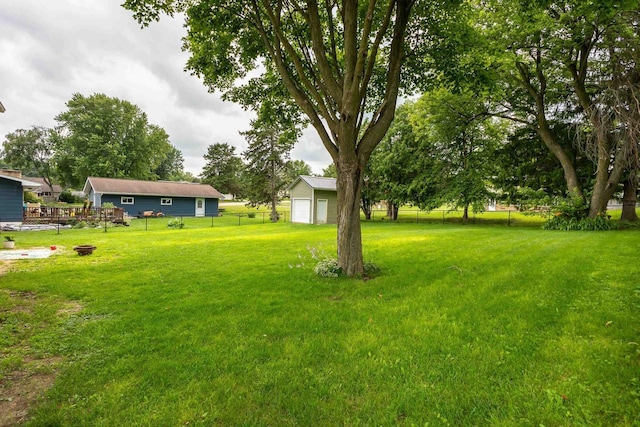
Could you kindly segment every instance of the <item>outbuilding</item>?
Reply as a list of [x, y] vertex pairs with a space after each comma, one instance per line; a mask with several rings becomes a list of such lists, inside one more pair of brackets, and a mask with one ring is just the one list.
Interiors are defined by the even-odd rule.
[[172, 216], [193, 216], [197, 217], [212, 216], [217, 216], [219, 211], [219, 200], [225, 197], [210, 185], [204, 184], [168, 181], [148, 181], [94, 177], [88, 177], [84, 187], [84, 192], [95, 207], [101, 207], [108, 202], [124, 210], [129, 216], [140, 216], [147, 212], [160, 213]]
[[336, 178], [305, 176], [299, 176], [288, 188], [291, 201], [291, 222], [313, 224], [337, 224], [337, 199]]
[[13, 224], [22, 224], [24, 217], [24, 191], [34, 191], [40, 187], [39, 183], [34, 182], [27, 180], [21, 178], [19, 170], [14, 174], [8, 175], [6, 170], [2, 170], [3, 174], [0, 174], [0, 225]]

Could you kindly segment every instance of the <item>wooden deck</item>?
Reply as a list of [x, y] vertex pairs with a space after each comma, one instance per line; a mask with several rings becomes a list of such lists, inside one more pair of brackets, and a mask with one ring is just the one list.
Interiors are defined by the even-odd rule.
[[124, 220], [124, 210], [121, 208], [96, 208], [74, 207], [48, 207], [42, 206], [40, 207], [30, 207], [25, 210], [23, 217], [23, 223], [28, 224], [35, 224], [54, 223], [65, 224], [80, 221], [107, 221], [121, 224]]

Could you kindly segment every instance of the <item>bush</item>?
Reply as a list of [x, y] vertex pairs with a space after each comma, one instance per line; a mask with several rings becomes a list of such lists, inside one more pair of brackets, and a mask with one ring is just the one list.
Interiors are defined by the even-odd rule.
[[184, 223], [179, 219], [172, 219], [168, 221], [167, 226], [170, 228], [175, 228], [180, 229], [184, 228]]
[[546, 230], [557, 230], [572, 231], [576, 230], [585, 231], [604, 231], [611, 230], [615, 227], [607, 214], [599, 214], [594, 218], [568, 218], [561, 215], [557, 215], [545, 222], [543, 228]]
[[38, 198], [36, 194], [32, 192], [28, 191], [25, 191], [24, 194], [24, 202], [29, 203], [42, 203], [42, 200]]
[[62, 202], [74, 204], [81, 203], [83, 202], [83, 199], [79, 197], [73, 195], [70, 190], [64, 190], [59, 196], [59, 201]]
[[322, 277], [331, 278], [335, 278], [339, 277], [342, 272], [341, 268], [338, 266], [338, 262], [336, 258], [327, 257], [319, 261], [314, 268], [314, 272], [318, 275]]
[[613, 224], [607, 214], [599, 214], [594, 218], [588, 218], [588, 205], [583, 197], [575, 197], [561, 200], [551, 207], [551, 211], [554, 212], [554, 216], [546, 222], [543, 227], [546, 230], [559, 230], [570, 231], [574, 230], [593, 231], [601, 231], [610, 230], [614, 228]]
[[247, 215], [248, 218], [255, 218], [256, 216], [256, 212], [248, 212]]

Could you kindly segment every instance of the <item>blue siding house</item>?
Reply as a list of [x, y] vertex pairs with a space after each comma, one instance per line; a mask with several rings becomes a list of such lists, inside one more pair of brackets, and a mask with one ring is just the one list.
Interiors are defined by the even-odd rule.
[[174, 216], [194, 216], [198, 217], [218, 215], [218, 200], [225, 198], [222, 194], [209, 185], [203, 184], [166, 181], [145, 181], [109, 178], [89, 177], [84, 185], [84, 192], [95, 207], [100, 207], [105, 203], [110, 202], [115, 206], [123, 209], [130, 216], [140, 216], [146, 211], [161, 212], [165, 215]]
[[0, 174], [0, 225], [8, 223], [23, 223], [24, 190], [34, 190], [41, 186], [39, 183], [33, 182], [27, 180], [21, 179], [19, 171], [15, 171], [17, 176]]

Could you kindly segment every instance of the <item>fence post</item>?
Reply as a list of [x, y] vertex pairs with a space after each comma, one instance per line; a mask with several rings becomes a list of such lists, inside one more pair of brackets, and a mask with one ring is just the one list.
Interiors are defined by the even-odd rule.
[[445, 210], [443, 210], [442, 213], [442, 224], [446, 223], [445, 222]]
[[510, 214], [511, 210], [508, 210], [508, 226], [510, 226]]
[[148, 218], [149, 217], [145, 216], [145, 230], [148, 230]]
[[211, 227], [215, 226], [214, 225], [214, 215], [212, 212], [211, 217]]

